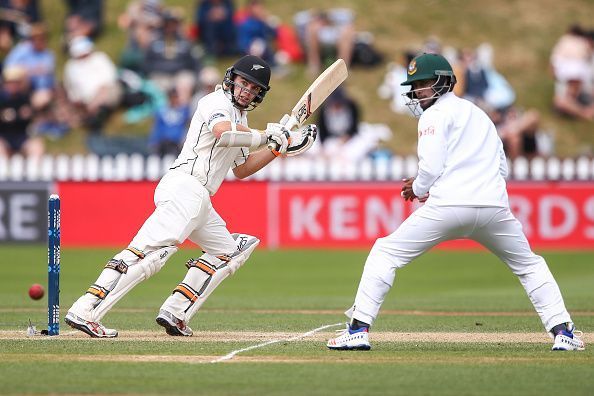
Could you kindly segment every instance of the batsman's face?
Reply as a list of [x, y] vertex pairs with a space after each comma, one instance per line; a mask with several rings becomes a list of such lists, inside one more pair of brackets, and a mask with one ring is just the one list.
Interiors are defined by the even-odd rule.
[[235, 100], [239, 105], [243, 107], [247, 107], [253, 102], [256, 97], [260, 92], [261, 88], [257, 84], [253, 83], [246, 79], [240, 76], [237, 76], [234, 82], [234, 94]]

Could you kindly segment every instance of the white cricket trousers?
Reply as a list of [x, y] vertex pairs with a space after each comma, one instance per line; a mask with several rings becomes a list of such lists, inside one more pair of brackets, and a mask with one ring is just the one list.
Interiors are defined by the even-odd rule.
[[215, 256], [233, 253], [236, 249], [236, 243], [228, 230], [224, 221], [212, 206], [209, 193], [198, 179], [184, 172], [172, 170], [166, 173], [159, 183], [154, 194], [155, 209], [145, 222], [129, 245], [146, 253], [167, 246], [177, 245], [188, 239], [197, 244], [205, 251]]
[[521, 225], [508, 208], [498, 207], [478, 207], [438, 206], [426, 204], [415, 211], [404, 221], [396, 231], [385, 237], [377, 239], [366, 261], [354, 304], [353, 318], [369, 324], [375, 320], [386, 295], [394, 282], [396, 269], [401, 268], [432, 247], [443, 241], [465, 238], [473, 240], [481, 244], [499, 257], [519, 279], [547, 331], [551, 330], [555, 325], [571, 321], [558, 286], [544, 259], [532, 252]]

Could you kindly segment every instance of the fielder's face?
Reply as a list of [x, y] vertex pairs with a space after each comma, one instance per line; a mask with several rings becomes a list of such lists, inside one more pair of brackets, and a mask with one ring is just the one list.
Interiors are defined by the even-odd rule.
[[436, 93], [433, 88], [437, 80], [431, 79], [433, 80], [425, 80], [415, 81], [412, 83], [411, 90], [418, 101], [421, 108], [425, 110], [433, 104], [433, 101], [436, 97]]
[[256, 97], [260, 92], [261, 88], [257, 84], [253, 83], [246, 79], [240, 76], [237, 76], [234, 82], [234, 97], [237, 104], [242, 107], [246, 108], [253, 102]]

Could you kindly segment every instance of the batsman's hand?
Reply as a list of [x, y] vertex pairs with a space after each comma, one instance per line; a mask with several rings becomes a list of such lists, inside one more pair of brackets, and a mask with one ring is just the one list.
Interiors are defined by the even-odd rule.
[[412, 178], [403, 179], [404, 184], [402, 187], [401, 191], [401, 195], [404, 199], [406, 201], [411, 201], [411, 202], [416, 198], [418, 198], [413, 191], [412, 186], [413, 183], [415, 179], [415, 177], [410, 177]]
[[276, 123], [268, 123], [265, 132], [268, 142], [267, 146], [275, 156], [280, 156], [286, 154], [288, 148], [291, 142], [290, 132], [282, 124]]
[[[295, 133], [293, 141], [289, 146], [286, 153], [287, 157], [291, 156], [295, 156], [303, 153], [309, 149], [314, 143], [317, 137], [317, 126], [314, 124], [308, 124], [298, 129]], [[295, 137], [296, 134], [299, 137]]]

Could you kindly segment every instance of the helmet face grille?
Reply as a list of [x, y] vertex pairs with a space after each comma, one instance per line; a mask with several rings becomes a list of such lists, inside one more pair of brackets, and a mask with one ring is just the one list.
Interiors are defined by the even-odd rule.
[[421, 99], [417, 96], [416, 92], [422, 89], [429, 89], [427, 88], [414, 89], [402, 94], [407, 100], [406, 105], [414, 116], [418, 118], [422, 115], [423, 111], [433, 105], [437, 99], [446, 93], [452, 90], [456, 82], [455, 77], [452, 73], [451, 75], [438, 75], [434, 84], [429, 88], [433, 90], [433, 95], [429, 97]]

